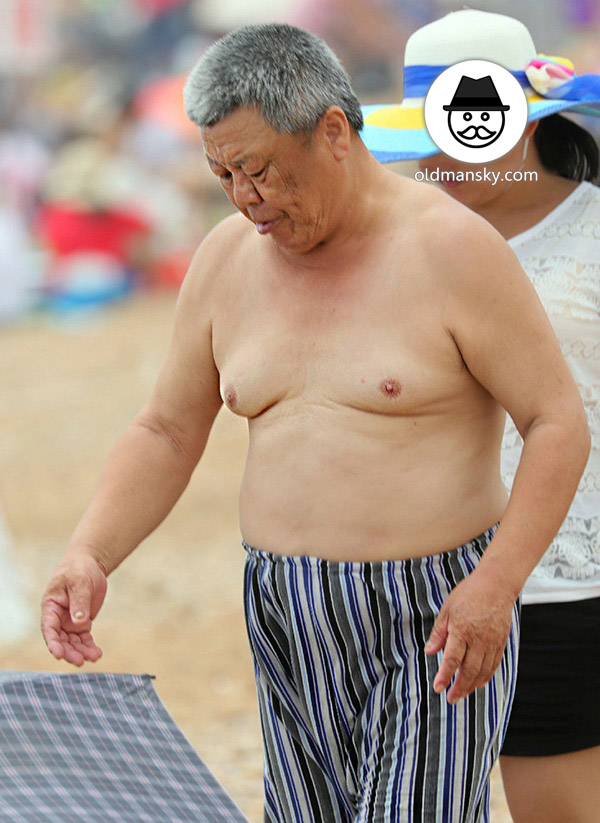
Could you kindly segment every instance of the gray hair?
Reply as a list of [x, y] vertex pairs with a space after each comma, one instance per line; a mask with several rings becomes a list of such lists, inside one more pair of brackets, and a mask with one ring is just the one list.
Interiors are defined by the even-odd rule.
[[200, 127], [214, 125], [239, 107], [255, 107], [260, 111], [264, 120], [278, 132], [290, 134], [310, 133], [315, 129], [321, 117], [330, 106], [339, 106], [344, 112], [351, 126], [358, 132], [363, 128], [362, 112], [347, 73], [334, 53], [320, 38], [301, 29], [287, 24], [256, 24], [237, 29], [219, 40], [208, 49], [191, 72], [184, 90], [184, 105], [189, 118]]

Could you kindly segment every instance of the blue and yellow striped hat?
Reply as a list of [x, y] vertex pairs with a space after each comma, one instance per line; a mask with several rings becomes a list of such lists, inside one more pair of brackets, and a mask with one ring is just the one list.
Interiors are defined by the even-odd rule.
[[361, 136], [368, 149], [381, 162], [424, 158], [440, 151], [429, 135], [424, 121], [424, 101], [431, 84], [448, 67], [462, 61], [479, 59], [497, 63], [511, 72], [521, 84], [528, 101], [528, 122], [566, 110], [579, 113], [600, 116], [600, 75], [592, 74], [577, 76], [569, 59], [537, 54], [531, 35], [523, 23], [508, 16], [469, 9], [451, 13], [417, 30], [408, 40], [405, 51], [404, 82], [404, 98], [401, 104], [367, 105], [362, 107], [365, 124]]

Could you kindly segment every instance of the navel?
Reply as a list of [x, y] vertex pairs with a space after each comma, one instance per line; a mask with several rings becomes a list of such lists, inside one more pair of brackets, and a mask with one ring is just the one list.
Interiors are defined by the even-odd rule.
[[402, 388], [399, 382], [394, 379], [389, 378], [382, 381], [379, 385], [380, 391], [385, 395], [390, 398], [394, 398], [400, 395]]

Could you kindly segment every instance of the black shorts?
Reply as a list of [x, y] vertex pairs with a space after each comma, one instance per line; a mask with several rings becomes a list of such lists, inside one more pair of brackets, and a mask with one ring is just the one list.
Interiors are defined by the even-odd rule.
[[516, 691], [507, 733], [501, 754], [511, 756], [547, 756], [571, 752], [600, 745], [600, 701], [598, 697], [598, 684], [600, 680], [600, 597], [573, 602], [527, 605], [522, 608], [521, 636]]

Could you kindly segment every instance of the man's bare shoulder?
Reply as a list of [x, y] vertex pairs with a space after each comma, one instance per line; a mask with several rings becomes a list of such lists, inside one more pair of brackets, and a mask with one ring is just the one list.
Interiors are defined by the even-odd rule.
[[[428, 248], [435, 252], [444, 249], [448, 254], [450, 237], [461, 240], [468, 236], [477, 241], [494, 236], [503, 239], [488, 222], [445, 192], [429, 184], [408, 180], [410, 197], [410, 201], [414, 208], [414, 218], [420, 232], [427, 241]], [[453, 239], [452, 246], [456, 245]]]
[[251, 223], [240, 214], [232, 214], [219, 222], [206, 236], [199, 245], [192, 260], [186, 279], [199, 288], [206, 289], [210, 284], [215, 285], [231, 268], [239, 258], [248, 253], [248, 248], [253, 242], [255, 232]]
[[221, 220], [206, 236], [204, 243], [208, 241], [211, 245], [216, 246], [220, 244], [227, 245], [233, 241], [240, 241], [246, 238], [250, 238], [254, 236], [256, 231], [251, 221], [238, 212], [236, 212]]
[[512, 250], [506, 241], [489, 222], [445, 193], [431, 186], [410, 181], [426, 190], [420, 194], [415, 210], [415, 229], [437, 277], [445, 277], [452, 283], [469, 283], [474, 279], [490, 282], [503, 276], [502, 272], [503, 266], [520, 269]]
[[402, 249], [402, 260], [413, 259], [420, 267], [420, 285], [434, 289], [443, 302], [445, 286], [452, 290], [464, 286], [468, 290], [476, 279], [485, 284], [486, 277], [501, 277], [503, 266], [520, 268], [512, 251], [504, 239], [490, 223], [443, 191], [431, 185], [398, 175], [389, 174], [396, 180], [389, 180], [388, 197], [385, 217], [392, 242]]
[[535, 290], [513, 250], [502, 236], [489, 222], [443, 192], [434, 189], [422, 203], [419, 216], [419, 241], [426, 257], [427, 283], [434, 288], [442, 310], [443, 323], [456, 339], [465, 340], [464, 329], [473, 325], [475, 318], [485, 317], [487, 325], [491, 328], [491, 314], [506, 328], [513, 322], [529, 323], [541, 309]]
[[496, 232], [485, 220], [441, 190], [430, 184], [416, 181], [410, 177], [388, 172], [386, 178], [387, 186], [385, 190], [387, 198], [386, 209], [395, 226], [407, 228], [411, 236], [424, 244], [434, 252], [444, 249], [448, 255], [449, 246], [456, 246], [454, 240], [449, 244], [451, 236], [461, 240], [465, 235], [473, 234], [477, 237]]
[[215, 317], [221, 312], [221, 308], [226, 302], [228, 293], [232, 291], [230, 284], [231, 274], [240, 268], [236, 261], [243, 259], [240, 255], [249, 255], [246, 246], [252, 243], [252, 225], [242, 215], [234, 214], [221, 221], [207, 234], [198, 247], [190, 264], [179, 293], [176, 316], [176, 321], [181, 328], [193, 330], [193, 334], [197, 334], [211, 327]]

